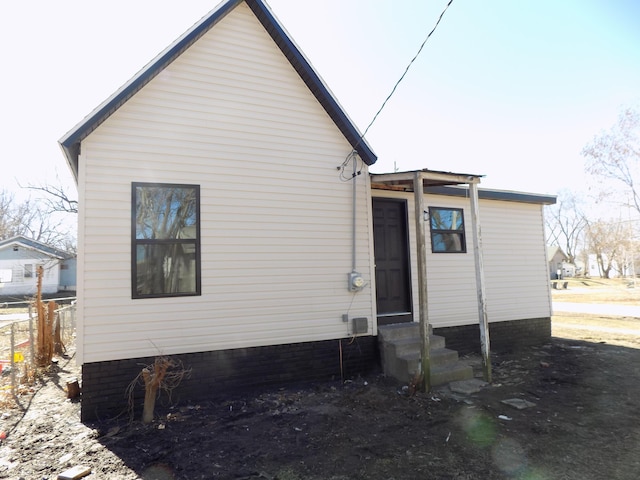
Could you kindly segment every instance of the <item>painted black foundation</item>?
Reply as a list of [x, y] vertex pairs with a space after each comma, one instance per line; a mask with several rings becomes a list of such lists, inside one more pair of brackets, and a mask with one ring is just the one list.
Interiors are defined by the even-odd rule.
[[[306, 381], [352, 378], [360, 374], [364, 375], [379, 367], [377, 343], [377, 337], [363, 336], [354, 338], [293, 344], [174, 355], [190, 373], [171, 394], [171, 403], [185, 405], [207, 400], [227, 398], [231, 395], [252, 389], [264, 388]], [[90, 363], [82, 366], [82, 394], [81, 417], [82, 422], [105, 419], [128, 414], [127, 388], [145, 366], [153, 363], [154, 357]], [[144, 395], [144, 388], [140, 385], [134, 388], [134, 412], [138, 419]], [[161, 397], [160, 402], [165, 402], [169, 400]]]
[[[350, 378], [380, 370], [377, 337], [363, 336], [352, 339], [346, 339], [196, 353], [171, 356], [180, 361], [190, 373], [171, 394], [171, 403], [183, 405], [209, 400], [224, 399], [246, 391], [286, 385], [297, 382]], [[145, 365], [153, 364], [153, 357], [89, 363], [82, 366], [82, 394], [81, 421], [90, 421], [104, 419], [127, 414], [128, 407], [127, 388]], [[490, 323], [491, 350], [499, 352], [512, 351], [525, 346], [543, 344], [551, 338], [551, 318], [544, 318]], [[457, 350], [460, 355], [480, 352], [479, 325], [462, 326], [434, 329], [434, 333], [445, 337], [447, 348]], [[138, 419], [145, 389], [139, 385], [134, 390], [134, 412]], [[161, 402], [168, 402], [168, 398], [160, 398]], [[342, 366], [340, 361], [342, 349]]]
[[[539, 345], [549, 341], [551, 337], [551, 317], [490, 323], [489, 328], [490, 346], [492, 351], [501, 352], [510, 352], [526, 346]], [[447, 348], [458, 351], [460, 355], [480, 352], [480, 334], [479, 325], [470, 325], [441, 328], [434, 328], [432, 333], [445, 337]]]

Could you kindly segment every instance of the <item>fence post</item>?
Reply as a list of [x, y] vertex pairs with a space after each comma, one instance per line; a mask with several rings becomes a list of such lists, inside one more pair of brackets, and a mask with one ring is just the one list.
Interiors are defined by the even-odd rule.
[[54, 312], [53, 327], [53, 353], [59, 355], [63, 355], [65, 352], [65, 348], [62, 339], [61, 325], [62, 313], [59, 309]]
[[70, 308], [68, 307], [63, 307], [65, 308], [60, 311], [60, 322], [61, 322], [60, 326], [61, 334], [61, 338], [66, 338], [66, 334], [67, 314], [67, 308]]
[[15, 322], [12, 322], [11, 325], [11, 355], [10, 359], [11, 363], [11, 387], [12, 395], [16, 395], [15, 388]]
[[30, 355], [30, 361], [33, 366], [35, 366], [35, 351], [33, 323], [33, 319], [31, 315], [29, 315], [29, 333]]

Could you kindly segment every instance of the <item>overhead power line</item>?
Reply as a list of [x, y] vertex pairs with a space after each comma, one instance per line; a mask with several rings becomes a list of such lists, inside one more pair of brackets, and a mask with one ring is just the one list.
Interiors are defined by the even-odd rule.
[[361, 136], [359, 142], [354, 146], [354, 150], [364, 138], [388, 102], [394, 94], [399, 85], [405, 77], [412, 65], [418, 57], [429, 39], [433, 34], [437, 28], [450, 5], [452, 4], [453, 0], [450, 0], [440, 15], [437, 21], [422, 43], [414, 57], [410, 61], [403, 73], [394, 86], [390, 93], [384, 101], [379, 109]]

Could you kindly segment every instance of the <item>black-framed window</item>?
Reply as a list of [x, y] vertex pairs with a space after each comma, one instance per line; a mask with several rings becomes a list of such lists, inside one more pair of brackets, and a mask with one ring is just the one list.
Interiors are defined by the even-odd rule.
[[200, 185], [142, 183], [134, 182], [132, 186], [132, 298], [151, 298], [196, 295], [201, 295], [200, 262]]
[[463, 209], [438, 207], [429, 207], [430, 228], [432, 249], [432, 253], [466, 253], [466, 247], [463, 212]]

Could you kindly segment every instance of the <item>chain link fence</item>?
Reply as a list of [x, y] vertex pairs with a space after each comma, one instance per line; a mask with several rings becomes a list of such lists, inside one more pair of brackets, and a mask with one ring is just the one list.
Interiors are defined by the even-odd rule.
[[[20, 393], [20, 387], [30, 384], [35, 379], [36, 371], [36, 344], [38, 332], [36, 311], [30, 304], [28, 314], [24, 315], [27, 319], [10, 319], [0, 323], [0, 388], [4, 394], [9, 393], [14, 396]], [[74, 340], [76, 323], [76, 306], [74, 301], [72, 304], [63, 306], [55, 310], [54, 322], [52, 332], [59, 328], [61, 343], [63, 353], [66, 345], [71, 345]]]

